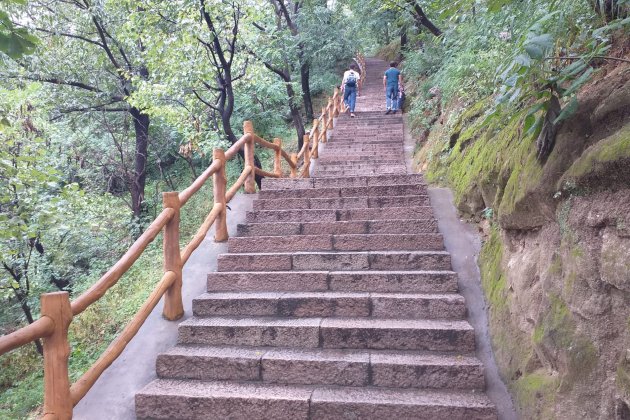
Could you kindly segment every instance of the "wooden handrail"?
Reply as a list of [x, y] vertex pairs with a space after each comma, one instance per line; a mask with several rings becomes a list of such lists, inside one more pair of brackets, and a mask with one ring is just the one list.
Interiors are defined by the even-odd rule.
[[281, 173], [279, 176], [277, 173], [273, 172], [264, 171], [264, 170], [257, 168], [255, 168], [255, 174], [258, 175], [265, 177], [274, 178], [279, 178], [281, 177]]
[[189, 199], [197, 192], [214, 173], [218, 171], [220, 167], [220, 163], [213, 161], [209, 167], [186, 189], [179, 193], [179, 199], [182, 207], [186, 204]]
[[252, 170], [252, 166], [246, 166], [240, 176], [235, 183], [226, 193], [226, 202], [230, 203], [229, 202], [234, 196], [240, 188], [244, 185], [245, 181], [249, 176]]
[[246, 143], [252, 138], [251, 134], [246, 133], [236, 142], [225, 151], [225, 159], [228, 161], [232, 159], [244, 145]]
[[181, 255], [182, 264], [186, 263], [191, 255], [198, 247], [200, 245], [210, 229], [217, 218], [224, 209], [224, 204], [216, 203], [196, 233], [193, 238], [186, 247], [182, 250]]
[[155, 238], [160, 233], [162, 229], [171, 219], [175, 214], [175, 210], [166, 208], [162, 211], [140, 237], [134, 243], [122, 257], [98, 281], [71, 303], [72, 313], [75, 316], [81, 313], [90, 305], [102, 297], [108, 289], [115, 285], [122, 276], [135, 262], [146, 248]]
[[[291, 177], [298, 177], [298, 160], [304, 160], [299, 172], [302, 177], [309, 177], [311, 158], [318, 158], [317, 148], [320, 141], [325, 143], [327, 130], [332, 128], [334, 119], [343, 107], [343, 100], [337, 88], [319, 117], [313, 121], [313, 127], [304, 137], [304, 144], [298, 154], [290, 154], [284, 150], [280, 139], [269, 142], [256, 135], [252, 123], [245, 120], [243, 127], [244, 135], [226, 150], [214, 149], [213, 160], [206, 170], [181, 192], [163, 192], [163, 210], [117, 262], [96, 282], [71, 303], [67, 292], [48, 293], [41, 296], [41, 317], [31, 324], [0, 338], [0, 355], [30, 343], [38, 339], [44, 339], [44, 419], [68, 419], [72, 417], [72, 409], [87, 393], [105, 370], [115, 361], [138, 331], [160, 300], [164, 295], [164, 317], [170, 320], [178, 319], [183, 315], [182, 288], [182, 268], [207, 235], [212, 226], [216, 226], [215, 241], [220, 242], [228, 239], [227, 224], [227, 205], [242, 186], [247, 194], [255, 192], [255, 174], [272, 178], [283, 178], [282, 158], [288, 163]], [[163, 235], [163, 251], [164, 275], [149, 297], [120, 334], [75, 384], [70, 385], [68, 371], [69, 346], [68, 341], [68, 329], [73, 317], [78, 315], [99, 299], [116, 284], [161, 232]], [[190, 242], [181, 251], [179, 246], [180, 226], [180, 210], [203, 186], [211, 176], [213, 180], [214, 205]], [[226, 175], [226, 163], [242, 150], [245, 162], [244, 168], [236, 182], [228, 189]], [[255, 144], [274, 151], [273, 173], [254, 166], [254, 152]]]
[[76, 406], [81, 399], [86, 395], [89, 390], [100, 376], [116, 359], [124, 350], [129, 342], [136, 334], [166, 291], [172, 286], [177, 279], [177, 273], [168, 270], [163, 276], [160, 282], [147, 299], [133, 318], [127, 325], [120, 334], [108, 347], [99, 358], [70, 388], [70, 393], [72, 406]]
[[28, 344], [36, 340], [49, 336], [54, 331], [54, 322], [48, 316], [43, 316], [32, 323], [9, 334], [0, 337], [0, 354], [4, 354], [24, 345]]

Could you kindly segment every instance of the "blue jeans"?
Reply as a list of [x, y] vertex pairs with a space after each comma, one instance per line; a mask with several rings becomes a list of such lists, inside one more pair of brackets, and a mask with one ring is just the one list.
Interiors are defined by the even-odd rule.
[[350, 109], [350, 113], [354, 113], [355, 109], [356, 101], [357, 90], [356, 87], [350, 87], [346, 86], [344, 90], [344, 102]]
[[389, 110], [397, 110], [398, 106], [398, 87], [397, 85], [391, 86], [389, 84], [386, 88], [386, 109]]

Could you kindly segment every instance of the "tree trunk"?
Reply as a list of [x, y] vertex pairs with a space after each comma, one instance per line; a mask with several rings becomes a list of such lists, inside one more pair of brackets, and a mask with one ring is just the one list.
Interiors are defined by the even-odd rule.
[[413, 8], [414, 13], [413, 14], [414, 19], [419, 27], [423, 26], [429, 30], [434, 36], [438, 36], [442, 35], [442, 31], [431, 22], [428, 18], [419, 4], [414, 0], [407, 0], [408, 4], [410, 4]]
[[303, 144], [303, 140], [305, 133], [305, 129], [300, 110], [299, 106], [296, 105], [295, 92], [292, 86], [289, 82], [285, 83], [288, 98], [289, 100], [289, 105], [293, 123], [298, 137], [298, 152], [302, 149]]
[[[14, 293], [20, 304], [22, 310], [29, 324], [31, 324], [35, 321], [32, 315], [31, 309], [28, 303], [27, 296], [26, 294], [20, 292], [16, 289], [14, 289]], [[37, 351], [41, 355], [43, 355], [43, 347], [40, 340], [38, 339], [34, 341]]]
[[136, 139], [135, 158], [135, 164], [133, 178], [131, 181], [131, 187], [132, 209], [134, 216], [139, 217], [143, 210], [142, 204], [144, 200], [144, 193], [146, 181], [146, 169], [147, 155], [149, 136], [149, 128], [150, 120], [149, 116], [143, 113], [139, 109], [132, 107], [129, 111], [133, 119]]
[[408, 42], [407, 29], [406, 25], [401, 28], [400, 35], [400, 41], [401, 51], [405, 50]]
[[304, 62], [300, 67], [301, 79], [301, 85], [306, 118], [307, 121], [311, 121], [314, 119], [314, 115], [310, 87], [310, 66], [308, 62]]

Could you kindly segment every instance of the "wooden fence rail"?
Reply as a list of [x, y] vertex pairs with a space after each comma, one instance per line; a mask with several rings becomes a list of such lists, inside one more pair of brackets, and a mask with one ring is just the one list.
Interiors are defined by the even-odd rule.
[[[326, 143], [328, 130], [333, 129], [333, 119], [344, 111], [343, 97], [337, 88], [318, 119], [314, 119], [312, 129], [304, 138], [303, 146], [297, 154], [290, 154], [284, 150], [280, 138], [270, 142], [256, 136], [252, 122], [244, 122], [243, 136], [227, 150], [214, 149], [212, 163], [189, 187], [180, 192], [163, 192], [163, 210], [120, 259], [91, 287], [71, 302], [67, 292], [48, 293], [41, 296], [41, 316], [35, 322], [10, 334], [0, 337], [0, 355], [43, 338], [44, 356], [44, 419], [71, 419], [73, 407], [83, 398], [101, 375], [116, 359], [135, 335], [163, 296], [164, 302], [163, 317], [169, 320], [179, 319], [183, 315], [182, 288], [182, 268], [204, 239], [211, 227], [215, 225], [215, 241], [222, 242], [228, 240], [227, 221], [227, 205], [241, 187], [247, 193], [256, 193], [255, 174], [276, 178], [285, 176], [282, 169], [283, 159], [289, 166], [289, 177], [309, 177], [312, 158], [317, 158], [319, 143]], [[138, 259], [147, 247], [161, 233], [163, 233], [163, 276], [148, 298], [123, 330], [95, 362], [74, 384], [70, 384], [68, 373], [68, 361], [70, 353], [68, 330], [73, 318], [81, 313], [113, 287]], [[180, 251], [180, 210], [198, 190], [212, 177], [214, 201], [212, 209], [190, 242]], [[242, 150], [244, 157], [244, 169], [234, 184], [228, 188], [225, 170], [227, 162]], [[255, 144], [274, 151], [273, 171], [266, 171], [255, 167], [254, 159]], [[357, 60], [365, 73], [364, 58], [358, 55]]]

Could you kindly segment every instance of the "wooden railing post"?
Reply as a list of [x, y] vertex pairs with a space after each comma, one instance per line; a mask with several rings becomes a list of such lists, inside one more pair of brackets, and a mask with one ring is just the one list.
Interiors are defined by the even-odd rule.
[[321, 115], [322, 115], [321, 133], [322, 137], [321, 141], [324, 143], [328, 142], [327, 141], [327, 133], [328, 123], [326, 109], [325, 107], [322, 107]]
[[313, 141], [312, 158], [318, 159], [318, 153], [319, 133], [319, 120], [314, 118], [313, 123], [313, 133], [312, 137]]
[[304, 178], [308, 178], [310, 177], [309, 168], [310, 170], [311, 152], [310, 138], [309, 134], [305, 134], [303, 138], [304, 146], [305, 146], [304, 153], [304, 162], [302, 176]]
[[226, 162], [224, 150], [216, 147], [213, 151], [213, 160], [217, 160], [221, 162], [220, 170], [213, 174], [213, 192], [215, 205], [222, 205], [221, 211], [217, 217], [215, 223], [215, 242], [222, 242], [227, 241], [228, 237], [227, 223], [226, 190], [226, 186], [227, 182], [225, 170]]
[[290, 177], [293, 178], [297, 177], [297, 169], [298, 155], [297, 153], [293, 153], [290, 155], [293, 166], [291, 169]]
[[163, 237], [163, 267], [165, 272], [170, 271], [176, 273], [176, 278], [172, 285], [165, 294], [163, 313], [164, 318], [171, 320], [176, 320], [182, 317], [184, 313], [182, 298], [182, 268], [181, 255], [179, 241], [180, 209], [181, 205], [178, 192], [163, 192], [163, 208], [171, 208], [175, 211], [174, 215], [164, 228]]
[[68, 340], [68, 329], [72, 319], [72, 310], [70, 304], [68, 292], [55, 292], [41, 295], [41, 316], [49, 317], [54, 323], [54, 332], [43, 340], [44, 356], [44, 417], [53, 418], [61, 420], [71, 419], [73, 406], [72, 399], [70, 395], [70, 383], [68, 373], [68, 362], [70, 351]]
[[282, 148], [282, 143], [281, 139], [277, 138], [274, 138], [273, 142], [277, 147], [278, 145], [278, 149], [274, 151], [274, 172], [280, 179], [282, 176], [282, 163], [281, 161], [282, 157], [282, 153], [281, 146]]
[[340, 112], [339, 107], [339, 101], [340, 93], [339, 88], [334, 88], [333, 101], [333, 116], [336, 117], [338, 116]]
[[327, 108], [328, 112], [328, 116], [327, 118], [328, 122], [327, 129], [333, 129], [334, 127], [333, 120], [334, 116], [333, 109], [333, 103], [331, 98], [329, 98]]
[[246, 179], [244, 185], [244, 192], [248, 194], [257, 192], [256, 191], [255, 174], [254, 170], [255, 166], [254, 159], [254, 134], [255, 136], [253, 125], [251, 121], [244, 121], [243, 130], [245, 134], [251, 134], [250, 138], [245, 144], [244, 148], [245, 162], [245, 166], [251, 166], [252, 170], [248, 177]]

